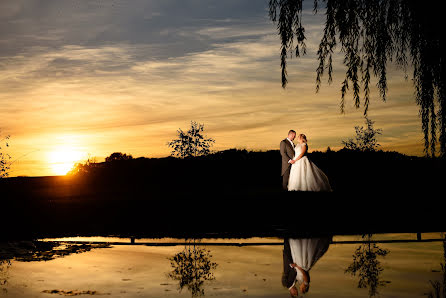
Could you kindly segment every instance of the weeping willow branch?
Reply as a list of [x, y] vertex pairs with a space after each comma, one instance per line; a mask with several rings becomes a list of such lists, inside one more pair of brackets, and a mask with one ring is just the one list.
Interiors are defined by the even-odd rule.
[[[435, 6], [438, 2], [423, 2], [412, 0], [314, 0], [314, 14], [324, 8], [326, 20], [323, 33], [317, 53], [319, 64], [316, 70], [316, 92], [319, 92], [324, 73], [328, 73], [328, 84], [332, 83], [333, 61], [332, 56], [335, 48], [339, 43], [341, 52], [344, 56], [343, 64], [347, 67], [345, 77], [341, 84], [341, 95], [340, 110], [344, 113], [345, 105], [345, 96], [351, 87], [355, 108], [364, 107], [364, 115], [367, 115], [370, 102], [370, 82], [373, 75], [376, 79], [380, 97], [385, 102], [387, 98], [388, 87], [387, 80], [387, 67], [389, 63], [394, 63], [402, 69], [407, 77], [407, 68], [410, 64], [413, 69], [413, 81], [415, 89], [415, 97], [421, 120], [426, 155], [435, 156], [437, 143], [440, 145], [440, 153], [444, 158], [446, 151], [446, 130], [445, 73], [446, 49], [442, 31], [444, 20], [441, 9]], [[305, 38], [305, 30], [302, 24], [302, 0], [269, 0], [269, 18], [276, 23], [281, 41], [282, 88], [288, 84], [287, 68], [287, 58], [306, 54]]]

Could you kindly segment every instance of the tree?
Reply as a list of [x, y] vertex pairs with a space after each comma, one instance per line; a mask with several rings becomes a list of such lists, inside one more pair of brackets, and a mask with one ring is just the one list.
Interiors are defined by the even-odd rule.
[[80, 174], [81, 175], [89, 173], [94, 166], [97, 165], [97, 161], [96, 157], [91, 157], [89, 153], [87, 159], [84, 163], [80, 162], [76, 163], [75, 164], [71, 170], [66, 174], [69, 175], [76, 175]]
[[9, 147], [9, 145], [8, 141], [10, 137], [9, 134], [2, 139], [0, 139], [0, 178], [8, 177], [11, 163], [8, 161], [12, 158], [9, 154], [2, 151], [5, 147]]
[[167, 143], [168, 146], [172, 148], [171, 155], [176, 156], [181, 158], [201, 156], [202, 155], [207, 155], [211, 152], [210, 149], [215, 141], [214, 139], [203, 136], [204, 129], [204, 125], [198, 123], [194, 121], [191, 121], [191, 128], [185, 133], [181, 128], [177, 130], [178, 137], [175, 139]]
[[[326, 17], [325, 26], [317, 54], [319, 62], [316, 72], [316, 93], [320, 88], [323, 73], [328, 69], [328, 83], [332, 83], [332, 58], [336, 45], [340, 43], [340, 50], [344, 55], [344, 64], [347, 68], [341, 91], [341, 111], [344, 112], [344, 101], [346, 92], [352, 86], [355, 106], [359, 108], [361, 104], [360, 92], [363, 92], [364, 115], [367, 115], [370, 96], [370, 82], [372, 75], [378, 79], [377, 84], [381, 98], [385, 101], [387, 93], [387, 62], [394, 62], [406, 73], [409, 62], [413, 68], [413, 79], [416, 101], [419, 106], [426, 155], [435, 156], [438, 131], [439, 135], [440, 153], [444, 158], [446, 151], [446, 45], [443, 32], [444, 24], [443, 10], [437, 8], [435, 2], [427, 3], [421, 1], [407, 0], [314, 0], [314, 13], [316, 14], [323, 3]], [[271, 21], [276, 22], [281, 41], [282, 85], [285, 89], [287, 82], [286, 64], [288, 55], [297, 57], [306, 53], [305, 30], [302, 24], [302, 0], [269, 0], [269, 13]], [[292, 45], [296, 39], [296, 46]]]
[[374, 121], [370, 120], [367, 116], [365, 117], [367, 128], [355, 126], [356, 136], [356, 141], [350, 138], [348, 141], [342, 141], [346, 149], [362, 151], [375, 151], [381, 145], [377, 143], [376, 135], [382, 134], [382, 129], [374, 129], [373, 127]]
[[129, 155], [121, 153], [122, 152], [117, 152], [113, 153], [108, 157], [105, 158], [105, 162], [110, 162], [122, 160], [129, 160], [133, 159], [133, 156], [129, 154]]

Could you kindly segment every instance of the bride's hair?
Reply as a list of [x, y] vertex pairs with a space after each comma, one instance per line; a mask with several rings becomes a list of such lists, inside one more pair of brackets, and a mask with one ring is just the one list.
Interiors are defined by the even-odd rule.
[[302, 138], [306, 143], [307, 141], [307, 139], [305, 135], [303, 134], [299, 134], [299, 138]]

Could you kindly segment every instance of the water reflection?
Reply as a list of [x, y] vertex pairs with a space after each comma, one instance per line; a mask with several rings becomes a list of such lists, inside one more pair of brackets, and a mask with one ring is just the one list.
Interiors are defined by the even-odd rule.
[[[432, 234], [416, 241], [414, 235], [390, 234], [382, 235], [367, 236], [340, 236], [313, 238], [297, 238], [287, 239], [273, 238], [228, 240], [224, 239], [176, 241], [159, 240], [139, 241], [116, 244], [108, 249], [91, 250], [101, 245], [87, 245], [29, 242], [0, 245], [0, 297], [48, 297], [82, 295], [109, 295], [113, 297], [186, 297], [210, 296], [231, 297], [286, 297], [307, 292], [313, 297], [367, 297], [371, 294], [389, 297], [444, 297], [446, 260], [444, 238]], [[380, 287], [384, 279], [393, 281], [385, 287]], [[364, 288], [358, 288], [358, 283], [364, 284]], [[385, 244], [373, 243], [378, 239]], [[434, 242], [426, 241], [433, 238], [438, 241]], [[415, 242], [407, 243], [408, 238]], [[351, 270], [345, 274], [347, 267]]]
[[35, 262], [52, 260], [59, 257], [63, 257], [72, 254], [77, 254], [86, 252], [91, 250], [94, 248], [106, 248], [111, 246], [106, 243], [100, 244], [60, 244], [59, 242], [43, 241], [18, 241], [16, 242], [0, 242], [0, 289], [5, 295], [8, 291], [7, 285], [8, 287], [9, 270], [13, 260], [21, 262]]
[[[428, 297], [431, 298], [445, 298], [446, 296], [446, 237], [444, 242], [443, 240], [443, 262], [439, 264], [441, 268], [440, 271], [442, 273], [442, 277], [441, 282], [437, 280], [434, 281], [430, 280], [430, 282], [432, 290], [429, 292]], [[435, 272], [434, 270], [431, 271]]]
[[379, 294], [377, 287], [384, 286], [391, 281], [382, 280], [381, 275], [384, 269], [378, 257], [385, 257], [389, 252], [389, 250], [379, 247], [377, 243], [370, 242], [372, 239], [372, 234], [362, 235], [362, 237], [365, 243], [359, 245], [356, 249], [353, 255], [353, 261], [345, 271], [345, 273], [350, 273], [351, 275], [359, 277], [358, 284], [358, 288], [368, 288], [369, 297]]
[[197, 246], [200, 240], [193, 239], [188, 243], [183, 250], [177, 253], [172, 257], [169, 258], [173, 271], [168, 274], [168, 277], [179, 282], [179, 287], [180, 293], [185, 286], [191, 293], [192, 297], [203, 296], [205, 295], [204, 286], [205, 281], [215, 280], [213, 272], [217, 267], [217, 263], [211, 261], [212, 255], [210, 254], [210, 250], [205, 249]]
[[22, 241], [16, 242], [0, 243], [0, 260], [14, 259], [18, 261], [26, 262], [35, 261], [46, 261], [76, 253], [81, 253], [89, 251], [94, 248], [102, 248], [111, 247], [107, 243], [99, 244], [60, 244], [59, 242], [39, 241]]
[[310, 270], [316, 263], [327, 251], [331, 241], [332, 237], [314, 238], [284, 238], [283, 262], [282, 286], [287, 287], [292, 297], [297, 297], [299, 293], [308, 293], [310, 286]]
[[7, 288], [6, 288], [8, 280], [8, 270], [11, 265], [11, 264], [10, 260], [6, 260], [0, 259], [0, 288], [1, 292], [6, 293], [7, 293]]

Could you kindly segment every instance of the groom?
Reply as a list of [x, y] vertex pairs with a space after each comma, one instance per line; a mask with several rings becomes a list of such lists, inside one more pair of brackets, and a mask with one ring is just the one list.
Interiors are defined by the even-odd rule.
[[293, 164], [296, 162], [293, 160], [294, 154], [294, 145], [293, 141], [296, 137], [296, 133], [293, 129], [288, 132], [288, 137], [281, 141], [280, 146], [280, 151], [282, 158], [282, 169], [281, 174], [283, 178], [283, 183], [282, 185], [284, 190], [288, 190], [288, 182], [290, 174], [291, 164]]
[[296, 270], [290, 265], [294, 263], [292, 257], [291, 250], [288, 237], [284, 239], [283, 260], [282, 285], [287, 288], [288, 288], [292, 297], [297, 297], [298, 293], [298, 291], [295, 285], [295, 282], [297, 274]]

